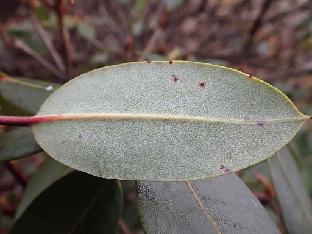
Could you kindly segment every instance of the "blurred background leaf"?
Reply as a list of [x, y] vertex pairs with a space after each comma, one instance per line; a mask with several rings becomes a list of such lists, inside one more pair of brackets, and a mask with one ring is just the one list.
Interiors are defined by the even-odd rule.
[[38, 152], [42, 150], [40, 147], [36, 142], [33, 136], [31, 129], [28, 127], [16, 127], [0, 136], [0, 161], [11, 160], [15, 160], [21, 157], [28, 156]]
[[21, 204], [22, 206], [17, 214], [16, 220], [11, 231], [12, 234], [27, 233], [90, 233], [98, 234], [107, 233], [116, 233], [118, 220], [120, 216], [122, 205], [122, 193], [120, 185], [116, 180], [107, 180], [96, 177], [77, 171], [70, 172], [71, 170], [66, 168], [62, 165], [57, 166], [57, 162], [50, 163], [44, 165], [29, 183], [29, 189], [26, 189]]
[[0, 74], [1, 78], [0, 83], [0, 104], [1, 108], [0, 111], [2, 115], [32, 115], [36, 113], [44, 100], [54, 91], [60, 86], [60, 84], [49, 82], [31, 79], [15, 77], [10, 77], [4, 74]]
[[166, 233], [170, 234], [177, 233], [196, 233], [200, 234], [209, 233], [279, 233], [278, 229], [267, 214], [255, 196], [249, 190], [243, 182], [233, 173], [216, 177], [205, 180], [201, 180], [185, 182], [159, 182], [137, 181], [138, 187], [139, 206], [142, 216], [143, 224], [147, 233]]
[[283, 218], [287, 229], [288, 233], [293, 234], [306, 234], [311, 233], [312, 227], [312, 203], [301, 176], [297, 166], [289, 150], [285, 147], [279, 152], [274, 156], [268, 160], [274, 183], [275, 188], [277, 193], [277, 197], [281, 206]]

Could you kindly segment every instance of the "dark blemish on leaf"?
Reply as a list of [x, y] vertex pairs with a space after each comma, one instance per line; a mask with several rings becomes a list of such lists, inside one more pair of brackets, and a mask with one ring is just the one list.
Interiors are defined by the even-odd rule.
[[220, 169], [223, 170], [224, 173], [229, 173], [231, 170], [227, 167], [221, 164], [221, 165]]
[[146, 60], [147, 63], [151, 63], [151, 60], [147, 59]]
[[69, 142], [67, 141], [69, 140], [66, 140], [62, 141], [62, 144]]
[[169, 64], [172, 64], [173, 63], [171, 59], [169, 62]]
[[199, 85], [201, 88], [205, 88], [206, 84], [204, 81], [201, 81], [199, 84]]
[[257, 126], [259, 127], [263, 127], [264, 125], [264, 121], [257, 121]]
[[82, 135], [81, 134], [77, 137], [80, 139], [82, 139]]
[[175, 83], [180, 79], [175, 75], [172, 74], [171, 77], [172, 75], [172, 81]]
[[253, 76], [250, 74], [248, 74], [248, 78], [252, 78]]

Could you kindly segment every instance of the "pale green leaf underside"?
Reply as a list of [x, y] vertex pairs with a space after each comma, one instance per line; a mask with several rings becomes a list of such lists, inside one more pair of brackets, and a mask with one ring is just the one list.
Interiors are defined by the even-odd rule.
[[147, 234], [187, 234], [191, 233], [202, 234], [226, 234], [265, 233], [267, 234], [280, 233], [257, 199], [235, 173], [206, 180], [200, 180], [189, 182], [161, 182], [137, 181], [137, 189], [139, 204], [139, 209], [142, 216], [142, 222]]
[[54, 158], [69, 166], [96, 176], [107, 178], [150, 180], [185, 180], [205, 178], [226, 173], [230, 170], [238, 170], [268, 158], [288, 142], [300, 128], [308, 117], [300, 113], [283, 93], [266, 83], [235, 70], [214, 65], [190, 62], [150, 62], [137, 62], [102, 68], [82, 75], [66, 84], [49, 97], [42, 106], [37, 115], [62, 115], [64, 120], [34, 125], [33, 130], [36, 139], [43, 149]]

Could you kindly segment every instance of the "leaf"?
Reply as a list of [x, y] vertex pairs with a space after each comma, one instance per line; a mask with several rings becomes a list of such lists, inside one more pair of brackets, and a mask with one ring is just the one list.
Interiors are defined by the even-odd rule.
[[34, 120], [52, 121], [32, 125], [35, 138], [41, 147], [52, 157], [68, 166], [100, 177], [133, 180], [191, 180], [215, 176], [244, 168], [268, 158], [290, 141], [309, 117], [299, 112], [286, 96], [269, 84], [235, 70], [219, 66], [190, 62], [139, 62], [107, 67], [84, 74], [66, 84], [51, 95], [44, 103]]
[[12, 77], [0, 73], [0, 103], [1, 107], [0, 111], [2, 115], [22, 115], [29, 114], [27, 115], [35, 114], [38, 110], [44, 100], [56, 89], [61, 85], [55, 83], [24, 78]]
[[185, 234], [194, 233], [198, 234], [221, 233], [279, 233], [278, 229], [273, 223], [256, 197], [252, 194], [244, 183], [233, 173], [226, 175], [213, 178], [208, 180], [184, 182], [157, 182], [139, 181], [137, 184], [139, 203], [139, 208], [141, 212], [143, 224], [147, 234], [159, 233], [166, 234]]
[[40, 151], [42, 150], [35, 140], [31, 131], [31, 128], [27, 127], [17, 127], [1, 135], [0, 140], [0, 161], [9, 160], [13, 160], [26, 156], [31, 155]]
[[28, 183], [26, 189], [20, 202], [15, 215], [15, 219], [19, 219], [22, 214], [34, 200], [38, 196], [50, 186], [57, 181], [75, 170], [66, 166], [58, 162], [46, 155], [46, 160], [37, 172], [33, 175], [31, 179]]
[[289, 234], [306, 234], [311, 233], [312, 227], [312, 205], [311, 200], [301, 177], [300, 173], [292, 156], [286, 147], [269, 160], [269, 164], [278, 199], [281, 206], [283, 217], [287, 230]]
[[[116, 234], [117, 222], [120, 216], [122, 204], [122, 194], [120, 184], [115, 180], [106, 180], [83, 173], [75, 171], [68, 174], [62, 165], [57, 166], [55, 161], [51, 167], [45, 166], [31, 181], [29, 186], [26, 191], [21, 203], [23, 207], [19, 207], [16, 221], [13, 226], [11, 232], [13, 234], [26, 233], [39, 234], [43, 233], [47, 234], [58, 233], [91, 233], [93, 234], [112, 233]], [[32, 200], [32, 202], [25, 206], [25, 199]], [[48, 188], [44, 187], [48, 184], [50, 185]], [[52, 176], [49, 179], [48, 175]]]

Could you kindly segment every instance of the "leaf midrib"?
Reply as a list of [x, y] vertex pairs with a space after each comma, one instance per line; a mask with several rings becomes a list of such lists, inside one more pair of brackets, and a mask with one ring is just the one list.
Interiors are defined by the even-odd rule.
[[212, 214], [210, 214], [208, 209], [197, 192], [192, 183], [193, 182], [188, 181], [186, 183], [191, 192], [194, 199], [197, 203], [200, 209], [204, 214], [207, 220], [207, 221], [211, 223], [213, 228], [217, 234], [222, 234], [221, 230], [220, 229], [219, 225], [216, 221]]
[[243, 119], [237, 118], [204, 117], [200, 116], [179, 115], [157, 114], [149, 114], [127, 113], [76, 113], [72, 114], [67, 114], [45, 115], [38, 115], [33, 117], [46, 119], [43, 122], [78, 120], [92, 120], [115, 121], [123, 121], [127, 120], [140, 121], [170, 121], [193, 122], [220, 123], [231, 124], [246, 125], [250, 125], [270, 123], [281, 123], [290, 122], [305, 121], [311, 118], [310, 117], [302, 114], [300, 116], [287, 118], [252, 117], [247, 117]]

